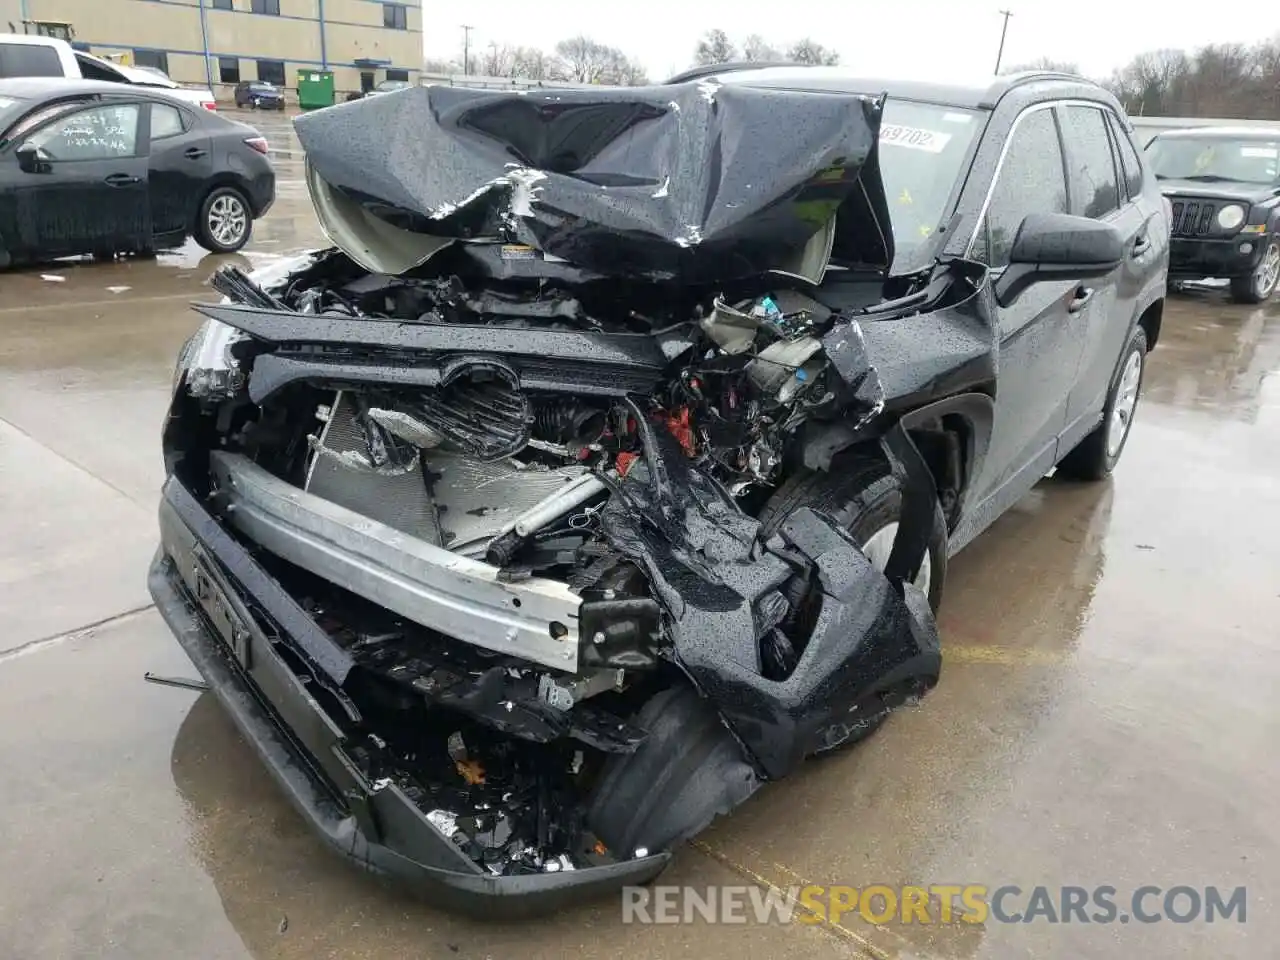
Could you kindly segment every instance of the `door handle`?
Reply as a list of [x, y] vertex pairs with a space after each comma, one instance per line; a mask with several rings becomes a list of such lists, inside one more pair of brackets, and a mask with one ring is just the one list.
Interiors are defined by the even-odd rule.
[[1072, 299], [1067, 306], [1068, 312], [1075, 313], [1083, 309], [1091, 300], [1095, 292], [1094, 288], [1081, 286], [1077, 288]]
[[206, 155], [206, 151], [197, 147], [191, 147], [184, 151], [184, 157], [191, 160], [200, 159]]
[[113, 187], [118, 187], [140, 183], [141, 177], [120, 173], [110, 175], [105, 178], [105, 183]]
[[1135, 240], [1132, 247], [1131, 255], [1136, 257], [1146, 252], [1150, 245], [1150, 241], [1146, 235], [1140, 235]]

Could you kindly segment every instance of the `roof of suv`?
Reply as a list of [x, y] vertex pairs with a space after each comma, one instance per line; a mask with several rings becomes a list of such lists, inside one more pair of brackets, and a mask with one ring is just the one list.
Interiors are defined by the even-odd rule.
[[725, 63], [696, 67], [669, 79], [666, 83], [679, 83], [705, 78], [726, 82], [817, 91], [860, 93], [886, 92], [891, 96], [903, 99], [929, 101], [970, 108], [991, 108], [1007, 92], [1017, 86], [1035, 81], [1058, 81], [1085, 87], [1097, 87], [1093, 82], [1076, 75], [1039, 71], [979, 76], [967, 81], [936, 82], [909, 79], [865, 76], [849, 68], [773, 63]]

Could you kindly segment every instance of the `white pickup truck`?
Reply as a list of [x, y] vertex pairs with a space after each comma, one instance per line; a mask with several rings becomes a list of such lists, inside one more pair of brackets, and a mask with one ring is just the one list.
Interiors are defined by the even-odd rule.
[[113, 62], [83, 51], [76, 50], [65, 40], [43, 36], [16, 34], [0, 34], [0, 78], [38, 76], [42, 77], [61, 76], [124, 83], [164, 89], [174, 96], [212, 111], [217, 109], [212, 91], [208, 88], [182, 86], [167, 77], [163, 72], [150, 68], [134, 67]]

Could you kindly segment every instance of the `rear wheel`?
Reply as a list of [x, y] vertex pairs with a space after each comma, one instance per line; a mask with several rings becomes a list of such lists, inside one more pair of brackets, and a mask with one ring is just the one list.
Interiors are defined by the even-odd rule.
[[1135, 328], [1124, 350], [1106, 402], [1102, 422], [1058, 463], [1057, 475], [1068, 479], [1094, 481], [1103, 479], [1112, 472], [1119, 460], [1129, 436], [1139, 399], [1147, 352], [1146, 332], [1140, 326]]
[[1253, 273], [1247, 277], [1235, 278], [1231, 279], [1231, 295], [1233, 300], [1241, 303], [1256, 304], [1264, 302], [1272, 296], [1280, 282], [1280, 240], [1272, 240], [1268, 246]]
[[201, 247], [213, 253], [227, 253], [239, 250], [247, 243], [251, 232], [252, 219], [248, 203], [242, 194], [234, 188], [224, 186], [213, 189], [201, 204], [195, 227], [194, 238]]

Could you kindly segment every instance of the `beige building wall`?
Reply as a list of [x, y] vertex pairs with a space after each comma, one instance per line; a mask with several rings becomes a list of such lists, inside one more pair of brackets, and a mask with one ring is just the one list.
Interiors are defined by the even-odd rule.
[[0, 32], [23, 32], [21, 22], [21, 0], [0, 0]]
[[[220, 60], [235, 60], [241, 81], [259, 79], [258, 60], [283, 62], [287, 88], [294, 88], [299, 70], [327, 68], [333, 72], [339, 94], [361, 89], [361, 73], [371, 73], [375, 82], [385, 79], [387, 67], [408, 71], [410, 80], [417, 80], [422, 64], [422, 20], [420, 3], [415, 0], [405, 3], [405, 30], [384, 27], [384, 3], [375, 0], [279, 0], [280, 16], [251, 13], [251, 0], [232, 0], [233, 11], [213, 9], [214, 0], [205, 0], [203, 25], [199, 0], [28, 0], [29, 18], [69, 21], [74, 25], [77, 40], [87, 43], [98, 55], [116, 55], [142, 49], [165, 51], [172, 79], [186, 83], [206, 83], [211, 76], [218, 99], [230, 99], [230, 85], [220, 86]], [[320, 13], [323, 6], [324, 26], [322, 43]], [[359, 64], [362, 59], [373, 60], [376, 64]]]

